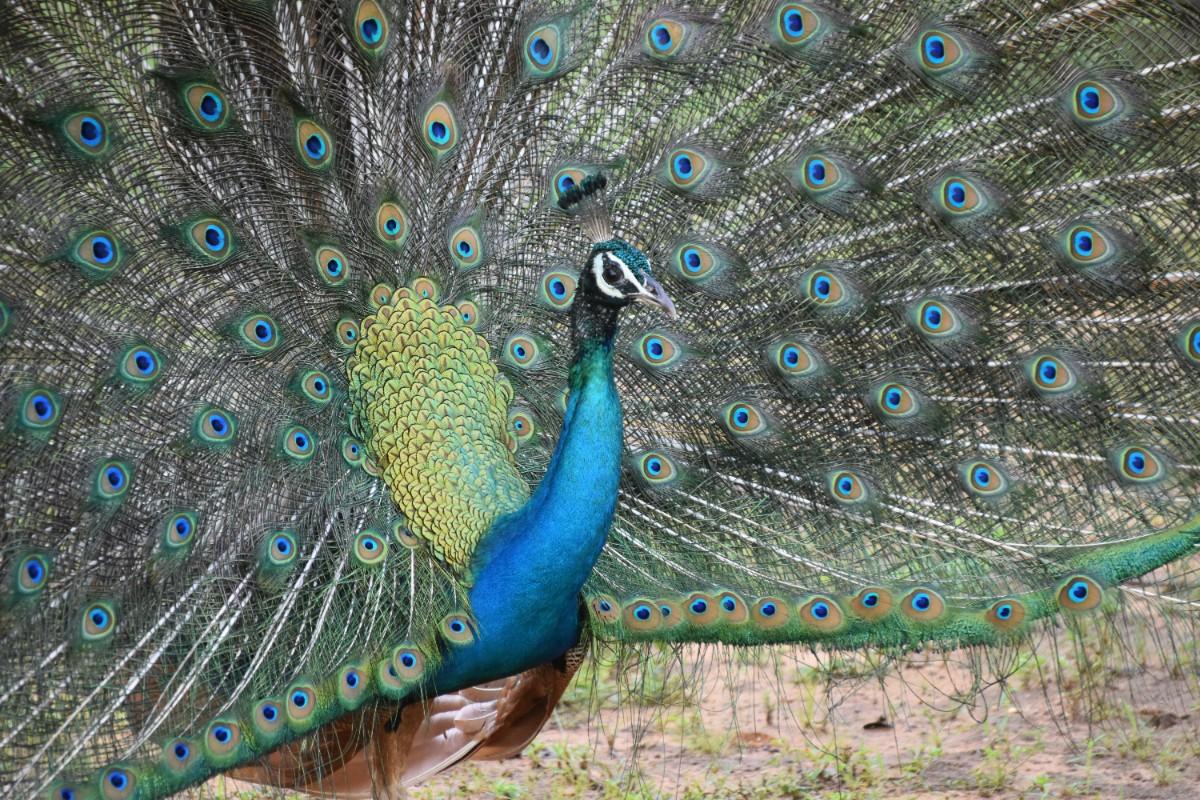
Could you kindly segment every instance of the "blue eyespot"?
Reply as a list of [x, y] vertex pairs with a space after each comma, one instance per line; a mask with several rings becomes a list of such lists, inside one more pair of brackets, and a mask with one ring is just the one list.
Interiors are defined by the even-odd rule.
[[103, 629], [108, 626], [110, 618], [109, 614], [103, 608], [94, 607], [89, 614], [89, 619], [94, 627], [98, 629]]
[[697, 273], [701, 271], [703, 263], [702, 258], [698, 250], [694, 248], [686, 248], [682, 254], [682, 260], [685, 268], [688, 272]]
[[829, 298], [832, 290], [831, 282], [829, 278], [822, 276], [816, 279], [813, 284], [813, 290], [818, 299], [824, 300]]
[[932, 599], [926, 592], [919, 592], [914, 595], [911, 602], [914, 609], [921, 612], [926, 611], [932, 606]]
[[287, 557], [292, 553], [293, 547], [291, 539], [284, 535], [277, 535], [273, 541], [272, 546], [276, 554], [282, 557]]
[[326, 146], [322, 137], [316, 134], [312, 134], [305, 140], [305, 149], [312, 158], [317, 159], [321, 158], [326, 153]]
[[652, 609], [648, 606], [643, 604], [636, 607], [634, 611], [634, 616], [641, 621], [649, 620], [652, 614]]
[[229, 429], [228, 419], [218, 412], [211, 412], [207, 420], [207, 422], [214, 432], [219, 436], [223, 436]]
[[30, 558], [25, 565], [25, 572], [28, 584], [33, 587], [40, 585], [44, 579], [46, 574], [46, 570], [42, 561], [36, 558]]
[[135, 351], [133, 355], [133, 363], [137, 372], [143, 376], [147, 376], [153, 373], [157, 368], [157, 363], [152, 353], [143, 349]]
[[429, 124], [429, 135], [432, 141], [438, 145], [444, 145], [448, 143], [450, 139], [450, 132], [448, 126], [443, 122], [439, 120], [435, 120]]
[[357, 687], [360, 681], [357, 673], [355, 672], [351, 671], [346, 673], [345, 682], [348, 687], [352, 689]]
[[940, 308], [934, 304], [928, 304], [924, 310], [923, 319], [925, 325], [929, 328], [936, 329], [941, 326], [943, 315]]
[[303, 691], [298, 690], [292, 693], [291, 699], [292, 704], [299, 708], [307, 707], [309, 700], [307, 693]]
[[1058, 369], [1054, 361], [1045, 358], [1039, 366], [1039, 375], [1042, 381], [1046, 383], [1052, 383], [1056, 380], [1058, 373]]
[[330, 259], [325, 263], [326, 271], [333, 277], [337, 277], [343, 272], [343, 266], [341, 260], [335, 257]]
[[273, 337], [273, 328], [271, 324], [264, 320], [259, 320], [255, 325], [253, 329], [255, 338], [261, 343], [265, 344], [271, 341]]
[[455, 619], [450, 622], [449, 626], [451, 631], [457, 633], [461, 633], [465, 628], [465, 627], [462, 621]]
[[827, 604], [823, 602], [819, 602], [812, 605], [811, 610], [811, 614], [818, 619], [824, 619], [829, 616], [830, 610]]
[[945, 191], [945, 195], [948, 202], [951, 206], [957, 209], [961, 209], [966, 205], [967, 197], [967, 189], [963, 182], [956, 180], [952, 180], [947, 185]]
[[870, 592], [862, 597], [862, 603], [864, 607], [872, 608], [878, 605], [881, 600], [877, 592]]
[[844, 495], [850, 494], [854, 488], [855, 484], [852, 478], [848, 476], [842, 476], [837, 483], [837, 488], [840, 493]]
[[175, 744], [173, 749], [173, 753], [176, 759], [181, 762], [186, 762], [190, 754], [190, 749], [186, 743], [180, 742]]
[[690, 607], [692, 612], [696, 614], [704, 614], [708, 608], [707, 602], [703, 599], [697, 598], [692, 602]]
[[610, 602], [606, 600], [601, 600], [598, 605], [602, 612], [609, 612], [613, 609]]
[[388, 234], [395, 234], [399, 228], [399, 222], [394, 218], [389, 218], [385, 223], [384, 227]]
[[193, 528], [191, 521], [187, 516], [181, 514], [176, 519], [173, 526], [177, 537], [181, 540], [185, 540], [191, 535]]
[[1097, 89], [1089, 86], [1082, 89], [1079, 93], [1080, 103], [1086, 113], [1094, 114], [1099, 111], [1101, 103], [1100, 95]]
[[998, 618], [1002, 620], [1007, 620], [1013, 615], [1013, 608], [1011, 604], [1005, 603], [996, 608], [995, 613]]
[[976, 467], [972, 474], [972, 481], [977, 485], [981, 487], [987, 487], [992, 481], [992, 471], [988, 468], [982, 465]]
[[208, 92], [203, 95], [199, 105], [199, 112], [201, 117], [210, 122], [216, 122], [221, 116], [223, 104], [219, 98], [212, 92]]
[[37, 422], [44, 423], [50, 420], [54, 413], [54, 403], [48, 395], [39, 392], [34, 394], [29, 401], [29, 406], [32, 410]]
[[903, 398], [902, 394], [898, 388], [890, 388], [884, 395], [884, 403], [890, 410], [897, 410], [900, 406]]
[[107, 776], [109, 784], [118, 791], [122, 791], [129, 785], [129, 778], [122, 770], [111, 770]]
[[119, 467], [114, 465], [107, 468], [104, 472], [104, 479], [107, 486], [114, 492], [119, 491], [124, 487], [126, 480], [126, 476], [123, 470]]
[[646, 464], [648, 472], [654, 475], [658, 475], [662, 472], [663, 466], [662, 461], [657, 458], [652, 458], [648, 460]]
[[647, 349], [650, 354], [655, 357], [661, 357], [664, 352], [664, 346], [661, 340], [655, 337], [648, 340], [646, 344]]
[[102, 142], [104, 133], [103, 125], [97, 118], [90, 116], [84, 116], [79, 124], [79, 136], [82, 143], [88, 147], [95, 148]]
[[723, 609], [728, 612], [732, 612], [736, 610], [736, 601], [732, 598], [726, 597], [722, 599], [721, 604]]
[[1084, 581], [1080, 580], [1072, 583], [1068, 590], [1069, 597], [1076, 603], [1081, 603], [1086, 600], [1090, 592], [1089, 585]]
[[293, 435], [293, 441], [295, 445], [299, 450], [303, 451], [308, 449], [310, 445], [310, 441], [305, 434], [298, 432]]
[[672, 40], [671, 32], [665, 25], [660, 24], [651, 29], [650, 36], [651, 40], [655, 48], [661, 52], [665, 52], [671, 48]]
[[214, 224], [208, 224], [205, 229], [203, 236], [205, 245], [210, 251], [217, 252], [223, 249], [225, 244], [226, 239], [224, 231], [218, 226]]
[[808, 161], [807, 170], [808, 180], [813, 184], [819, 186], [824, 184], [827, 176], [826, 171], [825, 162], [818, 158], [813, 158]]
[[60, 789], [59, 796], [59, 800], [75, 800], [76, 795], [72, 789], [68, 788]]
[[563, 299], [567, 294], [567, 289], [563, 281], [560, 279], [555, 278], [550, 281], [549, 286], [550, 293], [556, 298]]
[[464, 239], [459, 241], [456, 246], [459, 253], [461, 255], [465, 258], [469, 258], [473, 251], [473, 249], [470, 243]]
[[115, 251], [112, 241], [106, 236], [102, 235], [97, 235], [92, 238], [92, 255], [95, 261], [101, 265], [108, 265], [113, 259]]
[[363, 20], [360, 26], [360, 31], [363, 39], [366, 44], [371, 45], [377, 44], [380, 40], [382, 36], [382, 27], [378, 19], [372, 17]]
[[278, 709], [272, 704], [267, 704], [262, 707], [261, 712], [263, 718], [272, 723], [278, 716]]
[[738, 409], [733, 416], [734, 423], [739, 427], [745, 427], [749, 422], [749, 412], [745, 409]]
[[1089, 231], [1081, 229], [1076, 231], [1072, 239], [1072, 244], [1074, 252], [1080, 256], [1086, 258], [1092, 254], [1094, 247], [1094, 242], [1092, 234]]
[[1139, 449], [1133, 448], [1126, 453], [1125, 461], [1125, 465], [1128, 472], [1135, 476], [1141, 476], [1146, 472], [1147, 466], [1147, 458], [1145, 452]]
[[660, 612], [663, 618], [669, 617], [672, 613], [671, 607], [667, 605], [661, 605], [660, 608]]
[[513, 350], [514, 355], [519, 359], [523, 359], [527, 357], [527, 351], [525, 347], [520, 344], [515, 344]]
[[945, 40], [939, 35], [931, 35], [925, 38], [924, 47], [925, 58], [928, 62], [934, 65], [939, 65], [943, 64], [946, 58], [946, 49]]
[[406, 652], [401, 656], [400, 661], [405, 668], [410, 668], [414, 667], [416, 663], [416, 659], [414, 655]]
[[229, 741], [232, 737], [232, 730], [227, 726], [223, 725], [219, 725], [213, 728], [213, 738], [220, 743], [223, 744]]
[[550, 64], [553, 58], [553, 50], [543, 37], [537, 36], [529, 43], [529, 53], [534, 62], [542, 66], [546, 66]]
[[693, 173], [693, 164], [690, 157], [683, 154], [675, 155], [673, 162], [673, 166], [676, 174], [680, 179], [687, 179], [691, 177]]
[[767, 617], [773, 617], [777, 612], [777, 608], [774, 603], [767, 602], [761, 605], [759, 610], [762, 616]]
[[783, 15], [783, 22], [788, 34], [794, 38], [800, 36], [804, 31], [804, 22], [802, 14], [798, 10], [790, 9]]
[[568, 174], [563, 174], [558, 178], [557, 187], [560, 194], [564, 194], [576, 186], [576, 181]]

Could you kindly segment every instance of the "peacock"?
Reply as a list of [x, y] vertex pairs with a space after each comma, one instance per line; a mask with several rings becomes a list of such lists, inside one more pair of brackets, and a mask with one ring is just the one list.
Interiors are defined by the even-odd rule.
[[517, 753], [540, 729], [590, 648], [797, 644], [830, 650], [1005, 648], [1060, 620], [1119, 609], [1123, 583], [1142, 576], [1142, 592], [1175, 592], [1160, 568], [1193, 554], [1200, 539], [1200, 7], [1187, 0], [698, 0], [675, 5], [637, 0], [8, 0], [0, 10], [0, 504], [0, 796], [65, 800], [166, 798], [219, 775], [292, 790], [384, 798], [459, 761]]

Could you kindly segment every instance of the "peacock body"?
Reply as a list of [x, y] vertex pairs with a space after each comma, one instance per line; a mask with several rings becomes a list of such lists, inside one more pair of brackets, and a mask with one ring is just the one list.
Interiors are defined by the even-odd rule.
[[[464, 758], [518, 752], [543, 723], [590, 642], [804, 643], [832, 648], [1010, 646], [1052, 618], [1116, 609], [1122, 583], [1192, 554], [1200, 536], [1200, 244], [1197, 179], [1200, 10], [1185, 0], [895, 3], [884, 0], [715, 3], [321, 0], [149, 0], [145, 2], [8, 0], [0, 11], [0, 242], [0, 472], [3, 476], [0, 622], [0, 795], [75, 800], [167, 797], [222, 772], [284, 788], [382, 796]], [[475, 736], [446, 733], [438, 715], [487, 700], [507, 709]]]

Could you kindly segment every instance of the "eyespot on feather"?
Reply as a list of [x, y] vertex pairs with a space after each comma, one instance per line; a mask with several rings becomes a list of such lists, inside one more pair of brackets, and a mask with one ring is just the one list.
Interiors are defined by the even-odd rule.
[[446, 157], [458, 144], [459, 132], [457, 119], [449, 103], [444, 100], [438, 100], [429, 105], [422, 118], [421, 135], [427, 149], [437, 160]]
[[717, 596], [717, 605], [720, 610], [720, 616], [726, 622], [737, 624], [745, 622], [749, 617], [749, 609], [744, 600], [736, 593], [729, 591], [724, 591]]
[[565, 37], [557, 24], [547, 23], [534, 28], [525, 38], [522, 52], [526, 75], [533, 78], [541, 78], [550, 77], [558, 70], [562, 54], [562, 46], [565, 42]]
[[872, 494], [869, 484], [861, 474], [854, 470], [846, 469], [838, 469], [828, 473], [826, 479], [827, 488], [831, 497], [840, 504], [851, 506], [864, 504], [872, 499]]
[[1167, 460], [1152, 447], [1136, 444], [1114, 447], [1109, 453], [1109, 461], [1118, 478], [1125, 484], [1147, 486], [1160, 482], [1168, 476]]
[[790, 611], [788, 602], [782, 598], [774, 597], [764, 597], [757, 600], [752, 609], [751, 618], [758, 627], [765, 629], [776, 629], [786, 626], [790, 620]]
[[564, 310], [572, 305], [576, 289], [576, 280], [565, 271], [555, 270], [544, 275], [540, 284], [540, 298], [553, 309]]
[[1014, 599], [1003, 599], [994, 603], [988, 610], [985, 616], [988, 622], [999, 630], [1008, 631], [1018, 627], [1026, 617], [1026, 610], [1023, 603]]
[[353, 16], [352, 25], [352, 32], [359, 47], [367, 54], [371, 56], [376, 56], [382, 53], [388, 43], [390, 28], [387, 18], [375, 0], [361, 0], [358, 5]]
[[349, 276], [350, 272], [348, 260], [342, 251], [337, 248], [328, 245], [317, 248], [314, 255], [315, 263], [318, 275], [328, 286], [341, 286]]
[[408, 237], [410, 230], [409, 220], [406, 213], [398, 203], [388, 201], [380, 205], [375, 217], [375, 228], [377, 237], [385, 244], [394, 249], [398, 249], [403, 246]]
[[477, 267], [484, 261], [485, 255], [483, 234], [477, 223], [472, 222], [458, 228], [451, 234], [448, 244], [450, 254], [457, 267], [462, 270], [468, 270]]
[[182, 88], [181, 99], [191, 121], [200, 128], [207, 131], [217, 131], [226, 127], [231, 117], [228, 102], [223, 92], [214, 85], [203, 83], [189, 83]]
[[720, 610], [714, 598], [706, 593], [696, 592], [688, 596], [683, 605], [685, 615], [692, 624], [704, 626], [714, 623], [718, 618]]
[[662, 627], [662, 617], [658, 606], [653, 600], [646, 598], [640, 598], [625, 604], [622, 615], [623, 623], [629, 630], [637, 632], [645, 632], [657, 630]]
[[104, 230], [93, 230], [82, 235], [71, 252], [73, 261], [82, 269], [85, 275], [95, 280], [104, 280], [113, 274], [121, 264], [124, 255], [123, 248], [116, 237]]
[[841, 609], [834, 600], [821, 595], [811, 597], [799, 607], [799, 617], [802, 623], [824, 633], [836, 631], [842, 626], [844, 618]]
[[1011, 488], [1011, 481], [1006, 471], [999, 465], [990, 461], [981, 459], [974, 459], [967, 461], [960, 465], [959, 470], [960, 481], [968, 493], [976, 497], [987, 500], [994, 500], [1008, 493]]
[[603, 622], [608, 623], [612, 623], [618, 620], [620, 616], [620, 606], [612, 595], [603, 594], [592, 597], [589, 603], [589, 607], [593, 615]]
[[737, 438], [757, 436], [768, 432], [769, 428], [767, 418], [755, 405], [747, 401], [736, 400], [727, 404], [720, 410], [719, 419], [728, 432]]
[[908, 618], [922, 622], [931, 622], [941, 617], [945, 609], [944, 601], [937, 593], [929, 589], [921, 588], [913, 590], [905, 596], [900, 605], [901, 610]]
[[663, 172], [667, 185], [682, 191], [694, 191], [701, 187], [709, 178], [715, 166], [714, 160], [708, 155], [693, 147], [678, 147], [668, 151], [663, 168]]
[[62, 122], [62, 132], [79, 153], [91, 157], [103, 156], [108, 150], [110, 143], [108, 127], [103, 117], [96, 113], [88, 111], [73, 113]]
[[224, 763], [230, 757], [236, 755], [241, 739], [241, 729], [237, 722], [225, 720], [216, 720], [210, 724], [206, 732], [205, 742], [207, 753], [219, 763]]
[[1079, 612], [1091, 610], [1099, 606], [1103, 598], [1102, 588], [1092, 579], [1083, 575], [1075, 575], [1068, 578], [1061, 586], [1057, 595], [1059, 607], [1063, 610], [1069, 612]]
[[440, 627], [440, 632], [442, 636], [448, 643], [459, 646], [470, 644], [475, 641], [476, 635], [473, 623], [466, 615], [459, 613], [453, 613], [444, 618]]
[[688, 22], [667, 17], [661, 17], [650, 20], [645, 26], [643, 36], [643, 52], [654, 58], [663, 59], [670, 59], [680, 55], [691, 34], [691, 26]]
[[861, 590], [851, 601], [851, 607], [855, 614], [868, 621], [876, 621], [885, 617], [891, 612], [893, 605], [893, 597], [890, 591], [881, 587], [868, 587]]
[[205, 218], [194, 223], [188, 228], [189, 238], [194, 250], [211, 262], [222, 262], [232, 253], [232, 238], [226, 226], [218, 220], [211, 218]]

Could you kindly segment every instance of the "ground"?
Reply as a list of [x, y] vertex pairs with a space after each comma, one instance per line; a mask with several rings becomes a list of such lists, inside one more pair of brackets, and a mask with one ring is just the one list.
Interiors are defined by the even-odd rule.
[[1187, 622], [1150, 623], [1123, 615], [1090, 621], [1074, 634], [1060, 624], [1030, 644], [1000, 652], [916, 653], [898, 658], [693, 647], [639, 665], [611, 653], [585, 668], [538, 739], [517, 760], [463, 765], [412, 791], [413, 800], [452, 798], [565, 798], [604, 800], [658, 798], [764, 800], [768, 798], [958, 800], [970, 798], [1093, 798], [1139, 800], [1200, 797], [1200, 706], [1196, 689], [1196, 639]]

